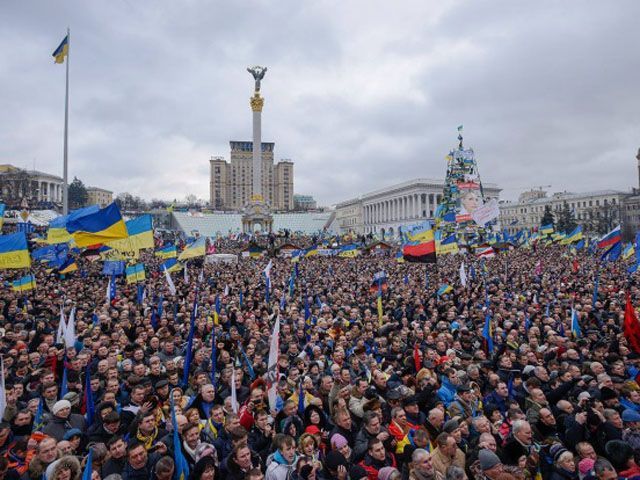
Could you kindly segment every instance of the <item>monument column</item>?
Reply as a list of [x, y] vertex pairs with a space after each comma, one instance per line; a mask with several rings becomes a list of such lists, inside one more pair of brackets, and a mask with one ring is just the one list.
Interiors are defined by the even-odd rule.
[[257, 90], [249, 101], [253, 112], [253, 140], [252, 161], [253, 167], [252, 190], [252, 195], [255, 199], [262, 200], [262, 159], [261, 136], [261, 114], [264, 103], [264, 98], [262, 98]]

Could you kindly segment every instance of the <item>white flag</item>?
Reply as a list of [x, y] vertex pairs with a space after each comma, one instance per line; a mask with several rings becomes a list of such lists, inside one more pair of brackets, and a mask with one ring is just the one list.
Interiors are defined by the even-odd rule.
[[237, 398], [236, 385], [236, 378], [235, 369], [234, 367], [232, 371], [231, 384], [231, 403], [232, 411], [237, 414], [239, 409]]
[[70, 313], [68, 324], [66, 326], [64, 336], [64, 342], [67, 349], [74, 346], [76, 341], [75, 326], [75, 312], [76, 310], [74, 306]]
[[184, 283], [187, 284], [189, 283], [188, 266], [189, 265], [185, 263], [184, 268]]
[[268, 362], [267, 380], [269, 405], [272, 411], [276, 411], [277, 391], [277, 386], [279, 378], [278, 365], [277, 363], [279, 355], [279, 342], [280, 320], [279, 316], [277, 316], [275, 322], [271, 338]]
[[7, 405], [6, 394], [5, 381], [5, 377], [4, 362], [3, 357], [0, 357], [0, 419], [4, 418], [4, 413]]
[[198, 276], [198, 283], [202, 283], [204, 280], [204, 267], [203, 267]]
[[225, 297], [229, 295], [229, 288], [228, 284], [226, 285], [225, 286], [224, 295]]
[[62, 304], [61, 307], [59, 326], [58, 327], [56, 339], [56, 343], [60, 344], [64, 342], [64, 339], [66, 327], [66, 322], [64, 314], [64, 304]]
[[106, 294], [106, 303], [109, 304], [110, 304], [111, 300], [111, 281], [108, 281], [107, 285]]
[[462, 262], [460, 268], [460, 273], [459, 271], [460, 277], [461, 286], [466, 287], [467, 283], [467, 277], [465, 269], [465, 265], [464, 262]]
[[176, 288], [174, 283], [165, 265], [164, 269], [165, 277], [170, 291], [172, 295], [176, 295]]
[[272, 268], [272, 261], [271, 259], [266, 267], [265, 266], [264, 272], [265, 276], [269, 279], [270, 279], [270, 272]]

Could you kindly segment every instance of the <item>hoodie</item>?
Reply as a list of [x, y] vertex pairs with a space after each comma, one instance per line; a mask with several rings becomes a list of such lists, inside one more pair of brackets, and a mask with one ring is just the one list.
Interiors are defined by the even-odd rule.
[[267, 468], [265, 474], [265, 480], [289, 480], [295, 471], [295, 469], [298, 458], [297, 455], [291, 464], [286, 461], [278, 449], [277, 451], [268, 457], [267, 462]]

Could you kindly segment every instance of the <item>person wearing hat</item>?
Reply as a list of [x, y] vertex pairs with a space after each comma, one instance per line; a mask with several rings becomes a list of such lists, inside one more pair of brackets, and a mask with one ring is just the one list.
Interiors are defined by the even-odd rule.
[[486, 478], [490, 480], [494, 480], [500, 477], [504, 470], [503, 464], [498, 456], [493, 451], [486, 449], [481, 449], [478, 454], [478, 464], [480, 472]]
[[43, 429], [43, 433], [52, 437], [59, 441], [63, 440], [65, 433], [74, 428], [84, 432], [86, 425], [85, 418], [81, 415], [71, 413], [71, 403], [67, 400], [60, 400], [53, 405], [52, 410], [53, 415], [47, 422]]
[[466, 420], [470, 423], [472, 418], [476, 416], [481, 410], [481, 406], [470, 386], [467, 384], [462, 384], [457, 387], [457, 391], [455, 396], [448, 408], [448, 413], [451, 418], [456, 417]]
[[578, 480], [578, 474], [573, 453], [569, 452], [562, 444], [557, 443], [550, 446], [549, 453], [553, 460], [553, 465], [548, 477], [551, 480]]
[[622, 418], [624, 428], [622, 436], [622, 440], [627, 442], [634, 450], [634, 452], [640, 451], [640, 413], [634, 410], [628, 409], [623, 411], [621, 416]]

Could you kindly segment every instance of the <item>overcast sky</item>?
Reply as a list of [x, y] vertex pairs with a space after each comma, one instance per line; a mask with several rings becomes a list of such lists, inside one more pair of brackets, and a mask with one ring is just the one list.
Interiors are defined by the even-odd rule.
[[637, 185], [636, 153], [640, 144], [640, 59], [637, 36], [640, 1], [603, 1], [377, 1], [268, 0], [260, 1], [139, 0], [79, 1], [4, 1], [0, 7], [0, 37], [3, 53], [0, 68], [0, 162], [61, 174], [64, 107], [64, 65], [54, 65], [51, 54], [71, 26], [70, 173], [88, 184], [148, 198], [181, 199], [191, 192], [208, 200], [209, 158], [213, 155], [229, 156], [229, 140], [251, 140], [251, 113], [248, 101], [254, 82], [245, 67], [256, 64], [269, 66], [264, 82], [263, 141], [276, 141], [276, 157], [295, 161], [295, 193], [312, 194], [324, 206], [415, 177], [444, 178], [446, 153], [456, 145], [456, 126], [464, 124], [465, 145], [475, 149], [483, 182], [497, 183], [508, 200], [531, 186], [552, 184], [552, 190], [628, 189]]

